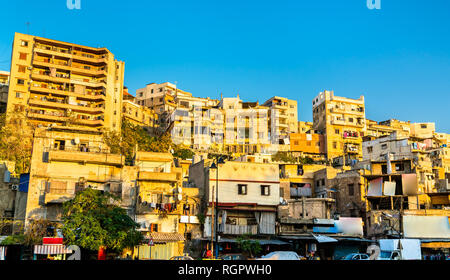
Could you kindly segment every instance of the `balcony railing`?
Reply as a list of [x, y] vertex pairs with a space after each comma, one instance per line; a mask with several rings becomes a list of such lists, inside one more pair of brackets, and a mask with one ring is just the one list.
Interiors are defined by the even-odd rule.
[[239, 235], [246, 234], [250, 234], [254, 235], [258, 234], [258, 226], [256, 225], [237, 225], [225, 224], [225, 226], [222, 225], [224, 224], [219, 224], [219, 232], [226, 234]]
[[48, 152], [48, 158], [49, 162], [54, 161], [65, 161], [70, 162], [89, 163], [93, 163], [109, 165], [116, 165], [120, 166], [124, 164], [124, 157], [118, 154], [110, 154], [108, 150], [97, 147], [73, 146], [68, 146], [61, 149], [50, 147], [45, 147], [43, 152]]

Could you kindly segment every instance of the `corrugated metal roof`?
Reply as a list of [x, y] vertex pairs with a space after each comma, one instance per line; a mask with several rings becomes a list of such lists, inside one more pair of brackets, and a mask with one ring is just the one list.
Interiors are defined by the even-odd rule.
[[169, 242], [184, 241], [185, 239], [183, 235], [179, 233], [173, 233], [155, 232], [151, 232], [148, 237], [152, 238], [154, 242]]
[[[283, 245], [290, 244], [290, 243], [283, 241], [275, 239], [268, 240], [260, 239], [251, 239], [251, 241], [253, 241], [257, 242], [262, 245], [266, 245], [270, 244], [277, 245]], [[237, 239], [225, 238], [220, 238], [219, 242], [222, 243], [233, 243], [237, 242]]]
[[320, 243], [324, 243], [337, 242], [339, 241], [335, 239], [324, 235], [313, 235], [313, 237]]

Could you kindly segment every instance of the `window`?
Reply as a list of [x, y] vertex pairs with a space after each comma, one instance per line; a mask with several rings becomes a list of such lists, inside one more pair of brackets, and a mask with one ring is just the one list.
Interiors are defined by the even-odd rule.
[[28, 41], [26, 41], [22, 40], [21, 42], [21, 46], [27, 47], [28, 45]]
[[348, 192], [349, 196], [353, 196], [354, 194], [354, 184], [348, 184]]
[[18, 85], [24, 85], [25, 83], [23, 79], [18, 79], [17, 82]]
[[349, 118], [348, 120], [349, 122], [353, 122], [353, 118]]
[[154, 223], [150, 224], [149, 228], [150, 232], [158, 232], [158, 228], [159, 228], [158, 224], [152, 224]]
[[25, 73], [26, 67], [22, 65], [19, 65], [18, 68], [18, 72], [23, 73]]
[[427, 125], [425, 124], [421, 124], [421, 128], [424, 129], [428, 128], [427, 127]]
[[242, 184], [238, 184], [238, 194], [241, 195], [246, 195], [247, 193], [247, 185]]
[[303, 176], [302, 175], [304, 174], [303, 167], [302, 165], [298, 165], [297, 168], [297, 175]]
[[26, 60], [27, 58], [27, 54], [25, 53], [20, 53], [19, 55], [19, 59], [22, 60]]
[[311, 141], [307, 141], [307, 146], [311, 146]]
[[335, 134], [340, 134], [340, 130], [339, 129], [335, 129]]
[[163, 90], [163, 88], [161, 88], [160, 87], [159, 92], [162, 92]]
[[374, 147], [371, 146], [367, 147], [367, 151], [368, 153], [372, 153], [373, 152], [373, 148]]
[[398, 171], [404, 171], [404, 164], [402, 163], [397, 163], [395, 166], [395, 170]]
[[23, 96], [24, 95], [20, 92], [16, 92], [16, 98], [22, 98]]
[[333, 142], [333, 149], [336, 149], [337, 147], [337, 142]]
[[269, 196], [270, 194], [270, 186], [268, 185], [261, 185], [261, 195], [264, 196]]
[[383, 150], [386, 149], [387, 149], [387, 144], [382, 144], [381, 147]]
[[65, 150], [65, 140], [55, 140], [54, 145], [54, 149], [61, 150]]

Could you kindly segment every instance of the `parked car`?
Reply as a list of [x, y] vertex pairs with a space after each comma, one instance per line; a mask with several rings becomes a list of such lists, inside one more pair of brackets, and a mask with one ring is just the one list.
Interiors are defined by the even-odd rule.
[[351, 253], [342, 258], [342, 260], [369, 260], [369, 256], [368, 254], [358, 253]]
[[296, 252], [292, 251], [275, 251], [256, 259], [257, 260], [301, 260], [302, 258]]
[[247, 257], [241, 254], [237, 253], [232, 253], [228, 254], [225, 254], [219, 257], [222, 260], [247, 260]]
[[188, 256], [174, 256], [169, 259], [171, 260], [194, 260], [192, 257]]

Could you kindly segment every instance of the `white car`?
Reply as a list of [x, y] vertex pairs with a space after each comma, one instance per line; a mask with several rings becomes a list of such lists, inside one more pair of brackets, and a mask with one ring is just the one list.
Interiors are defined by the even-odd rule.
[[301, 258], [296, 252], [290, 251], [275, 251], [256, 259], [257, 260], [300, 260]]
[[358, 253], [353, 253], [348, 255], [341, 259], [343, 260], [370, 260], [369, 256], [368, 254]]

